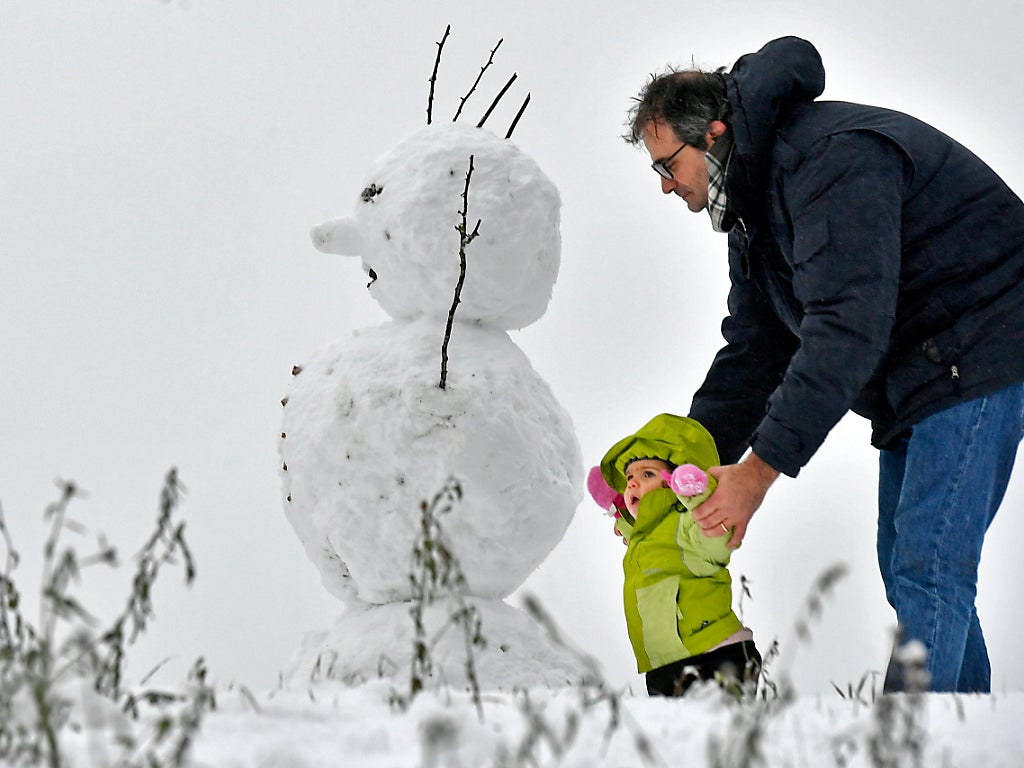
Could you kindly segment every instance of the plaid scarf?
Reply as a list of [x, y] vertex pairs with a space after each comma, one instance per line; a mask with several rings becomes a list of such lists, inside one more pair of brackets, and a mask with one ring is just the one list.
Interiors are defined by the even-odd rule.
[[737, 217], [729, 210], [725, 186], [726, 175], [734, 144], [731, 134], [731, 130], [727, 129], [713, 144], [705, 155], [708, 173], [708, 203], [707, 207], [714, 230], [718, 232], [729, 232], [735, 225]]

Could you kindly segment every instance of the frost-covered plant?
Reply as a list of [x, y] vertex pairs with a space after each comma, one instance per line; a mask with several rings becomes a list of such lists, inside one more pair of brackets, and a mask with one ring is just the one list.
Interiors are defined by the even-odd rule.
[[863, 674], [855, 686], [852, 682], [847, 683], [845, 690], [834, 682], [830, 683], [842, 699], [867, 706], [874, 703], [877, 697], [876, 684], [879, 673], [874, 670], [869, 670]]
[[[7, 765], [47, 765], [56, 768], [67, 764], [60, 734], [70, 727], [80, 727], [105, 707], [125, 713], [118, 737], [126, 754], [119, 766], [181, 766], [202, 713], [213, 700], [207, 693], [162, 694], [152, 691], [134, 695], [125, 691], [123, 677], [126, 651], [153, 618], [152, 588], [163, 565], [183, 561], [187, 585], [195, 578], [194, 564], [184, 537], [184, 524], [173, 519], [182, 491], [175, 469], [167, 474], [161, 493], [160, 512], [154, 532], [137, 555], [131, 593], [122, 612], [104, 629], [71, 590], [86, 568], [99, 564], [117, 566], [117, 552], [100, 534], [95, 552], [83, 557], [61, 540], [64, 531], [86, 532], [86, 528], [68, 517], [69, 502], [83, 494], [73, 482], [59, 481], [60, 498], [45, 509], [45, 518], [50, 527], [44, 546], [38, 623], [33, 624], [23, 614], [21, 594], [12, 576], [19, 559], [0, 508], [0, 530], [6, 550], [6, 564], [0, 579], [0, 759]], [[177, 705], [179, 712], [168, 720], [157, 718], [153, 743], [177, 745], [161, 759], [153, 749], [136, 750], [129, 718], [138, 717], [138, 701], [160, 706]], [[207, 689], [201, 662], [193, 674], [199, 688]]]
[[[433, 674], [432, 649], [450, 627], [455, 626], [462, 632], [465, 652], [465, 671], [473, 700], [479, 715], [483, 719], [480, 688], [476, 672], [474, 649], [486, 647], [479, 610], [465, 598], [467, 583], [458, 560], [446, 541], [441, 524], [441, 517], [449, 512], [462, 497], [462, 488], [455, 479], [449, 479], [431, 502], [421, 501], [420, 531], [414, 546], [410, 579], [412, 594], [410, 613], [414, 626], [409, 696], [405, 699], [396, 697], [395, 702], [403, 706], [423, 689]], [[439, 600], [446, 602], [449, 609], [447, 620], [433, 637], [428, 637], [425, 616], [425, 610]]]
[[661, 766], [666, 765], [656, 751], [650, 738], [622, 705], [621, 692], [612, 687], [604, 677], [596, 660], [567, 641], [559, 630], [555, 622], [535, 596], [526, 594], [523, 598], [523, 608], [543, 629], [554, 644], [567, 650], [580, 661], [586, 673], [576, 690], [579, 696], [579, 708], [567, 712], [562, 723], [551, 723], [542, 709], [534, 705], [526, 691], [518, 692], [519, 709], [526, 726], [519, 744], [512, 757], [514, 766], [534, 766], [543, 764], [538, 753], [542, 746], [559, 758], [571, 749], [579, 733], [579, 725], [583, 718], [595, 712], [602, 704], [607, 707], [609, 720], [603, 731], [605, 736], [602, 746], [602, 753], [606, 750], [611, 739], [620, 728], [625, 728], [632, 740], [636, 753], [644, 765]]
[[[846, 565], [837, 563], [824, 570], [814, 581], [801, 609], [794, 621], [792, 631], [793, 638], [788, 644], [786, 654], [780, 653], [780, 645], [775, 640], [765, 655], [757, 680], [749, 684], [756, 695], [732, 696], [726, 691], [721, 697], [733, 707], [726, 736], [719, 738], [712, 736], [708, 742], [708, 764], [714, 768], [748, 768], [767, 764], [764, 749], [765, 732], [771, 719], [778, 716], [797, 699], [789, 671], [795, 653], [792, 649], [801, 643], [808, 644], [811, 640], [810, 628], [821, 616], [825, 598], [831, 594], [835, 585], [846, 573]], [[749, 598], [749, 583], [742, 578], [743, 594]]]
[[925, 722], [925, 694], [929, 687], [929, 674], [926, 667], [927, 651], [922, 643], [915, 641], [908, 643], [896, 643], [892, 661], [899, 669], [905, 693], [885, 694], [878, 698], [874, 705], [874, 724], [867, 741], [868, 755], [874, 768], [900, 768], [907, 766], [922, 767], [927, 733]]
[[170, 768], [182, 768], [188, 764], [187, 758], [205, 715], [216, 708], [215, 688], [207, 682], [207, 670], [203, 658], [198, 658], [190, 671], [185, 685], [180, 692], [167, 692], [149, 691], [129, 696], [124, 709], [137, 718], [140, 702], [159, 707], [148, 734], [140, 740], [130, 737], [125, 740], [125, 747], [132, 752], [117, 766], [148, 768], [163, 766]]
[[891, 662], [891, 670], [899, 679], [904, 690], [899, 693], [883, 693], [877, 697], [872, 687], [870, 703], [859, 693], [854, 697], [840, 694], [861, 704], [869, 704], [873, 716], [867, 725], [862, 724], [834, 735], [830, 742], [836, 764], [841, 768], [851, 763], [862, 750], [868, 763], [874, 768], [922, 768], [928, 732], [925, 720], [926, 708], [926, 693], [929, 687], [929, 676], [926, 666], [926, 648], [919, 642], [903, 644], [897, 639]]

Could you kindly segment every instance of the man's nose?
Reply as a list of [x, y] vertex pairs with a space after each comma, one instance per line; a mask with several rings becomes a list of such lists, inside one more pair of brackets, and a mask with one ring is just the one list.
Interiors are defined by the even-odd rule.
[[661, 180], [661, 189], [664, 194], [671, 194], [674, 190], [676, 186], [676, 181], [673, 179], [667, 179], [664, 177], [659, 177]]

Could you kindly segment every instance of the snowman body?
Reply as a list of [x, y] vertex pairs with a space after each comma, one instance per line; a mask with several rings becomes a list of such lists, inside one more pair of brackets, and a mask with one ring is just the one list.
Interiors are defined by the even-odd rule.
[[445, 390], [438, 388], [442, 328], [434, 318], [396, 321], [358, 332], [322, 350], [295, 376], [285, 411], [282, 445], [285, 510], [319, 571], [326, 588], [340, 598], [377, 604], [410, 599], [411, 555], [419, 529], [422, 502], [429, 502], [452, 477], [462, 488], [462, 500], [440, 521], [445, 534], [452, 542], [472, 595], [502, 598], [513, 592], [561, 538], [578, 501], [576, 463], [578, 451], [569, 419], [521, 351], [502, 330], [472, 325], [454, 328], [449, 353], [452, 365]]
[[[334, 342], [297, 367], [287, 396], [280, 447], [285, 512], [327, 589], [349, 606], [334, 629], [311, 637], [292, 667], [298, 675], [326, 653], [335, 659], [334, 679], [361, 680], [383, 672], [382, 657], [399, 671], [410, 652], [408, 611], [395, 608], [412, 597], [413, 552], [423, 509], [450, 480], [461, 488], [461, 497], [439, 522], [465, 578], [464, 596], [478, 606], [486, 637], [489, 623], [514, 639], [515, 650], [500, 638], [489, 638], [495, 649], [481, 661], [485, 685], [554, 684], [580, 678], [579, 662], [549, 646], [526, 616], [502, 602], [533, 571], [563, 536], [582, 495], [582, 458], [571, 420], [506, 331], [531, 323], [544, 313], [558, 269], [560, 248], [558, 191], [535, 163], [512, 144], [482, 129], [448, 125], [422, 129], [372, 165], [352, 216], [316, 227], [312, 237], [322, 251], [361, 256], [371, 293], [393, 320]], [[441, 388], [442, 346], [460, 272], [460, 248], [465, 256], [464, 281], [447, 345], [445, 386]], [[439, 680], [456, 680], [463, 661], [454, 656], [451, 670], [440, 669]], [[367, 650], [360, 628], [373, 633], [380, 647]], [[433, 610], [426, 619], [443, 625], [443, 610]], [[516, 667], [511, 676], [502, 656]]]

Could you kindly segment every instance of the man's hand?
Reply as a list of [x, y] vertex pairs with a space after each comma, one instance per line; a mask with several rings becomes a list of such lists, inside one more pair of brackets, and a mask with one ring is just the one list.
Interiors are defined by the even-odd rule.
[[728, 544], [730, 549], [738, 548], [745, 536], [750, 519], [761, 504], [768, 489], [780, 473], [751, 452], [745, 460], [737, 464], [709, 468], [708, 473], [718, 480], [718, 486], [708, 499], [691, 512], [705, 536], [721, 536], [731, 532], [732, 536]]

